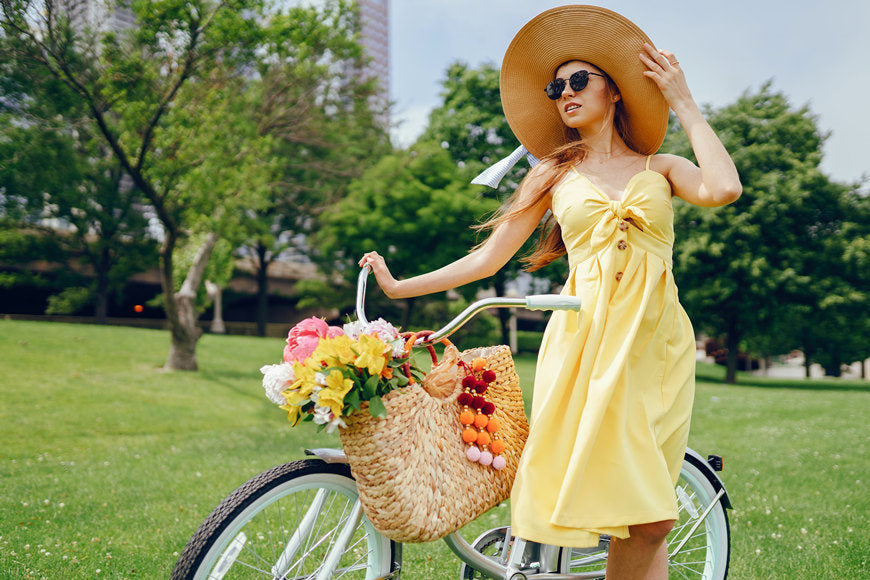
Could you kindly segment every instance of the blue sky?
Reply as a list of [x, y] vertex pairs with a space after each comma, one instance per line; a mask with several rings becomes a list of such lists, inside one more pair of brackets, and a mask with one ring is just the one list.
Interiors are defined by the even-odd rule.
[[[870, 0], [791, 1], [781, 0], [732, 0], [728, 2], [624, 0], [618, 2], [602, 0], [598, 4], [624, 14], [640, 26], [660, 48], [670, 49], [679, 58], [697, 103], [719, 106], [731, 103], [747, 89], [756, 90], [767, 80], [773, 80], [773, 88], [786, 94], [794, 106], [808, 105], [817, 118], [821, 130], [832, 132], [824, 148], [823, 170], [838, 181], [850, 181], [870, 172]], [[535, 15], [551, 7], [571, 3], [539, 0], [390, 0], [391, 97], [395, 103], [393, 120], [401, 124], [393, 133], [398, 145], [408, 145], [424, 127], [429, 111], [439, 103], [440, 82], [449, 63], [459, 60], [475, 65], [486, 62], [499, 64], [514, 33]]]

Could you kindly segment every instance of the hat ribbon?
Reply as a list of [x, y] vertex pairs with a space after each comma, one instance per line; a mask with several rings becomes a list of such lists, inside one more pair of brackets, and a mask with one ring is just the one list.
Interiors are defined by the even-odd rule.
[[493, 188], [497, 188], [500, 182], [515, 164], [525, 155], [531, 167], [535, 167], [540, 161], [533, 155], [521, 144], [511, 154], [490, 166], [482, 172], [471, 181], [472, 184], [483, 185]]

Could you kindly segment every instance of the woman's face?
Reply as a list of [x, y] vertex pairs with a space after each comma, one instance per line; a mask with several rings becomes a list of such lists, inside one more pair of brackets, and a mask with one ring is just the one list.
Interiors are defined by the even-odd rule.
[[[619, 99], [619, 95], [611, 93], [606, 80], [603, 76], [597, 76], [604, 74], [600, 69], [586, 62], [580, 61], [569, 61], [558, 68], [554, 76], [565, 80], [565, 87], [560, 98], [554, 102], [565, 125], [579, 130], [581, 134], [599, 129], [604, 123], [613, 118], [613, 114], [611, 110]], [[579, 91], [573, 91], [568, 80], [571, 75], [581, 70], [585, 70], [590, 73], [598, 73], [589, 76], [587, 86]]]

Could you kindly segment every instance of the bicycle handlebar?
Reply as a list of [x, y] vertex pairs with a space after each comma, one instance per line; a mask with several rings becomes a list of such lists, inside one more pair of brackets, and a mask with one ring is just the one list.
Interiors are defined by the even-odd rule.
[[[581, 307], [581, 301], [579, 297], [553, 294], [535, 295], [519, 298], [498, 297], [486, 298], [476, 301], [470, 305], [461, 313], [439, 330], [424, 338], [416, 339], [414, 346], [418, 346], [436, 342], [450, 335], [460, 328], [475, 315], [484, 309], [502, 307], [525, 308], [531, 310], [572, 310], [579, 311]], [[365, 324], [369, 322], [365, 315], [364, 307], [367, 278], [372, 269], [366, 264], [359, 273], [356, 302], [356, 314], [358, 319]]]

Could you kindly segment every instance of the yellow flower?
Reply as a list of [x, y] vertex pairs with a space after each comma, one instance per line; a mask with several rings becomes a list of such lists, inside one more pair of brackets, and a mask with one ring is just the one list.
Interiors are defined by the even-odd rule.
[[319, 362], [322, 361], [326, 362], [328, 366], [342, 366], [350, 364], [355, 360], [356, 356], [353, 350], [354, 341], [344, 334], [336, 337], [327, 339], [321, 339], [311, 358]]
[[317, 396], [317, 403], [319, 406], [328, 407], [336, 417], [341, 416], [344, 405], [343, 401], [346, 394], [350, 391], [354, 384], [352, 380], [347, 378], [338, 370], [333, 370], [327, 375], [326, 380], [327, 386], [318, 391]]
[[350, 391], [354, 384], [353, 380], [345, 377], [339, 370], [332, 370], [326, 377], [326, 386], [324, 390], [329, 389], [335, 392], [342, 398]]
[[288, 404], [280, 406], [280, 408], [287, 411], [288, 420], [289, 420], [292, 426], [296, 426], [298, 423], [302, 415], [301, 407], [294, 405]]
[[294, 363], [294, 372], [297, 379], [294, 383], [290, 385], [289, 390], [293, 392], [297, 392], [307, 398], [317, 385], [315, 377], [316, 373], [320, 371], [320, 367], [313, 365], [297, 363]]
[[392, 347], [373, 335], [361, 335], [357, 342], [357, 348], [359, 355], [354, 362], [354, 365], [359, 368], [367, 368], [369, 372], [374, 375], [379, 375], [387, 362], [386, 353], [391, 352]]

